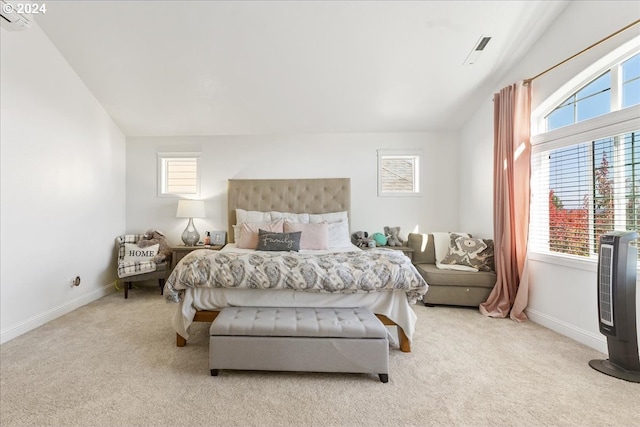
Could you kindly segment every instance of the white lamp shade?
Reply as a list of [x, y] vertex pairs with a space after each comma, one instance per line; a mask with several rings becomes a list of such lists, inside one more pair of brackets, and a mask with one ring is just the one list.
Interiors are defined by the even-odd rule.
[[198, 200], [179, 200], [178, 204], [176, 217], [181, 218], [202, 218], [206, 217], [205, 212], [205, 206], [204, 201]]

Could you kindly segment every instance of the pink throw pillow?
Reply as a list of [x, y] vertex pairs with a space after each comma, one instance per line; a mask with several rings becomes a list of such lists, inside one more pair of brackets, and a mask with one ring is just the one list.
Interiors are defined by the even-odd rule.
[[325, 222], [313, 224], [301, 223], [293, 223], [285, 220], [284, 227], [284, 232], [294, 232], [301, 231], [300, 249], [306, 249], [317, 250], [328, 249], [328, 224]]
[[256, 249], [258, 244], [258, 237], [259, 229], [272, 232], [283, 233], [283, 220], [272, 222], [257, 222], [253, 223], [245, 222], [239, 225], [239, 235], [236, 240], [236, 247], [244, 249]]

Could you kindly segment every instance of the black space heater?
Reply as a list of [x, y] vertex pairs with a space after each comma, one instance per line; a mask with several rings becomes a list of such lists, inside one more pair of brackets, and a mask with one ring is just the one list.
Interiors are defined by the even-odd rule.
[[638, 350], [638, 341], [636, 321], [636, 278], [638, 248], [630, 244], [638, 238], [638, 233], [629, 231], [619, 232], [615, 231], [601, 235], [598, 262], [598, 303], [599, 331], [607, 337], [609, 360], [590, 360], [589, 365], [593, 368], [607, 375], [633, 382], [640, 383], [640, 362]]

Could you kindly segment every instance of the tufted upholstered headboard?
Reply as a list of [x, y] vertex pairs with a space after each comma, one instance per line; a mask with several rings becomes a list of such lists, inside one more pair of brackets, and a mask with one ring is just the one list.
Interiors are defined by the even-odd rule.
[[318, 179], [229, 179], [228, 184], [228, 228], [229, 242], [234, 243], [233, 227], [236, 223], [236, 208], [266, 212], [273, 211], [299, 213], [310, 213], [314, 214], [344, 211], [350, 212], [350, 178], [322, 178]]

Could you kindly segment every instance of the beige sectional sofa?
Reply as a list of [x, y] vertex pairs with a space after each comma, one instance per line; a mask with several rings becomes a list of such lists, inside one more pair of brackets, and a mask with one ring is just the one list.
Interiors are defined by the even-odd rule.
[[434, 239], [432, 234], [420, 233], [409, 233], [406, 245], [413, 249], [412, 261], [429, 286], [428, 292], [423, 299], [425, 305], [445, 305], [468, 306], [478, 306], [487, 299], [496, 282], [496, 271], [479, 271], [475, 272], [440, 269], [436, 267], [436, 261]]

